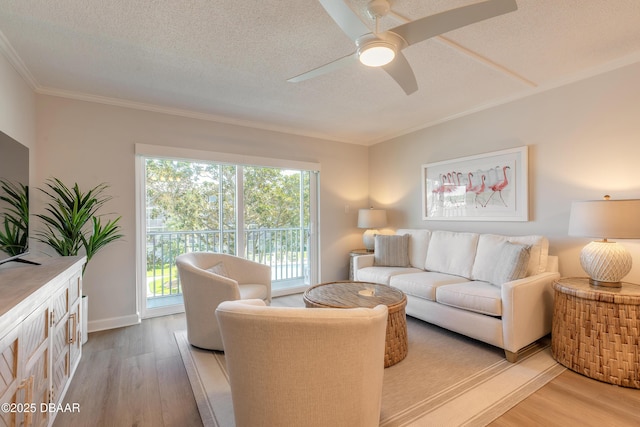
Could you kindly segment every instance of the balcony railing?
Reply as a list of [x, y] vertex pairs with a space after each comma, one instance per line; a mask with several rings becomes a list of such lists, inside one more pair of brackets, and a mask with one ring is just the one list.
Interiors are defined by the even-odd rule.
[[[175, 297], [182, 293], [175, 261], [178, 255], [189, 252], [204, 251], [234, 254], [236, 246], [236, 231], [176, 231], [172, 232], [147, 232], [146, 252], [147, 260], [147, 298]], [[271, 266], [273, 282], [295, 281], [307, 283], [309, 271], [307, 250], [309, 231], [305, 228], [286, 228], [244, 230], [245, 250], [243, 256], [248, 259]]]

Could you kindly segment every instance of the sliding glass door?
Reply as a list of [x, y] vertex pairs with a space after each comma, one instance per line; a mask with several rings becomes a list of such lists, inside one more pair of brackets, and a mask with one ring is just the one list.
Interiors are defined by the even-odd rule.
[[272, 290], [275, 295], [310, 284], [310, 270], [311, 258], [309, 253], [311, 232], [310, 208], [312, 208], [310, 193], [312, 172], [306, 171], [250, 166], [242, 167], [243, 190], [242, 205], [244, 248], [244, 257], [271, 266], [272, 272]]
[[281, 167], [245, 165], [149, 156], [141, 156], [138, 164], [141, 169], [139, 194], [144, 195], [144, 216], [139, 215], [144, 225], [143, 250], [140, 293], [143, 318], [182, 310], [182, 293], [174, 258], [183, 253], [195, 251], [208, 251], [226, 253], [244, 257], [270, 266], [272, 271], [272, 286], [274, 296], [301, 291], [316, 281], [317, 269], [316, 233], [314, 227], [317, 210], [317, 171]]

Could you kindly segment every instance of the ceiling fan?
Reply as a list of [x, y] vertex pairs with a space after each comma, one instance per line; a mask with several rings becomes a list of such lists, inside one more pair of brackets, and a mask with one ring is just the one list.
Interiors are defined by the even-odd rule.
[[417, 91], [418, 87], [413, 71], [402, 51], [406, 47], [461, 27], [517, 10], [516, 0], [490, 0], [450, 10], [415, 20], [382, 32], [378, 32], [378, 21], [392, 11], [389, 0], [370, 0], [367, 7], [368, 15], [375, 20], [376, 31], [372, 32], [361, 20], [359, 16], [342, 0], [319, 0], [324, 8], [337, 24], [356, 44], [356, 52], [289, 79], [288, 82], [300, 82], [336, 70], [352, 63], [355, 58], [365, 65], [372, 67], [382, 67], [401, 87], [407, 95]]

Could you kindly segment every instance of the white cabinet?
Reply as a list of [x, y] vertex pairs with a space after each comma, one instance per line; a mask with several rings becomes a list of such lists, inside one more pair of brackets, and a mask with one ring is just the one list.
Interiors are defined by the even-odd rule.
[[0, 422], [0, 426], [30, 426], [45, 427], [52, 424], [56, 412], [50, 406], [60, 403], [81, 357], [81, 319], [82, 267], [85, 261], [85, 257], [61, 257], [55, 258], [37, 259], [43, 264], [38, 266], [17, 264], [0, 266], [0, 326]]
[[52, 331], [51, 362], [52, 383], [50, 401], [58, 404], [63, 396], [71, 374], [75, 369], [79, 361], [81, 353], [81, 337], [82, 332], [80, 324], [81, 306], [81, 273], [77, 272], [70, 278], [68, 286], [64, 286], [51, 298], [51, 327]]

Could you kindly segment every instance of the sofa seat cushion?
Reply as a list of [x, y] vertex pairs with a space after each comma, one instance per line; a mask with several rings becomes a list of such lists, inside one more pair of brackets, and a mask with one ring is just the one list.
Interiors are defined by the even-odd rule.
[[436, 289], [436, 301], [439, 303], [478, 313], [494, 316], [502, 316], [502, 312], [501, 289], [486, 282], [476, 281], [471, 281], [467, 282], [441, 286]]
[[458, 276], [434, 272], [421, 272], [417, 273], [404, 274], [391, 277], [390, 285], [404, 292], [405, 294], [433, 301], [436, 301], [436, 289], [441, 286], [469, 281]]
[[425, 265], [426, 270], [456, 275], [466, 278], [471, 278], [479, 235], [474, 233], [468, 233], [445, 231], [433, 231], [430, 238]]
[[357, 276], [356, 280], [361, 281], [389, 285], [391, 277], [403, 274], [415, 273], [423, 271], [419, 269], [410, 267], [387, 267], [376, 266], [372, 267], [367, 267], [357, 270]]

